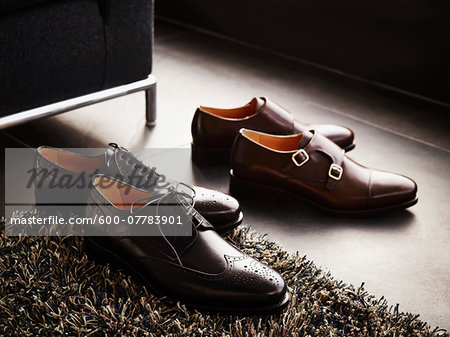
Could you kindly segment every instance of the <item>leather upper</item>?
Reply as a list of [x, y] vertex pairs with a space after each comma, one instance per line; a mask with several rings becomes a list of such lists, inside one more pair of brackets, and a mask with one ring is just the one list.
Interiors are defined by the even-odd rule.
[[364, 167], [346, 156], [342, 149], [325, 137], [314, 131], [285, 137], [265, 134], [243, 129], [239, 134], [234, 143], [232, 153], [232, 173], [237, 177], [284, 189], [297, 194], [326, 208], [337, 210], [363, 210], [387, 207], [414, 199], [417, 194], [417, 186], [415, 182], [405, 176]]
[[[231, 148], [234, 140], [241, 128], [250, 129], [273, 134], [286, 135], [299, 133], [312, 128], [312, 126], [295, 120], [291, 113], [277, 104], [265, 97], [260, 98], [255, 98], [244, 107], [235, 109], [220, 109], [203, 107], [197, 108], [192, 121], [191, 130], [194, 143], [200, 146], [222, 148]], [[340, 147], [345, 148], [353, 144], [354, 136], [353, 131], [345, 127], [334, 125], [324, 125], [313, 125], [314, 129], [340, 146]], [[239, 114], [235, 112], [240, 109], [245, 113]]]
[[[45, 146], [42, 146], [37, 149], [34, 161], [34, 168], [38, 177], [34, 181], [34, 186], [36, 197], [36, 202], [40, 204], [85, 204], [87, 199], [90, 176], [103, 164], [103, 156], [84, 156], [63, 150]], [[63, 184], [60, 186], [59, 182], [63, 181], [64, 177], [66, 177], [71, 180], [70, 184]]]

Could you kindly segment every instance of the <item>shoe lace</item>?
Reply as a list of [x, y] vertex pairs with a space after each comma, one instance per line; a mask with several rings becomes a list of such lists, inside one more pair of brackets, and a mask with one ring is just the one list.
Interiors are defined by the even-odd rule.
[[[168, 188], [159, 190], [151, 195], [143, 198], [137, 199], [131, 203], [129, 213], [134, 214], [135, 209], [141, 209], [148, 206], [156, 204], [156, 215], [159, 215], [159, 208], [163, 202], [168, 199], [171, 200], [175, 200], [185, 211], [187, 215], [191, 217], [192, 221], [192, 226], [196, 231], [201, 226], [208, 227], [210, 226], [202, 216], [194, 208], [193, 196], [177, 188], [183, 186], [190, 188], [190, 186], [179, 182], [176, 185], [172, 184]], [[179, 264], [182, 265], [180, 257], [175, 247], [168, 239], [161, 226], [161, 222], [157, 223], [159, 232], [174, 254]], [[146, 203], [141, 206], [144, 201]], [[139, 207], [135, 206], [139, 203]]]
[[166, 181], [169, 185], [182, 186], [186, 187], [190, 192], [191, 195], [189, 197], [186, 193], [185, 196], [191, 199], [192, 206], [196, 194], [195, 190], [190, 186], [184, 183], [172, 181], [166, 178], [166, 176], [157, 172], [155, 167], [151, 167], [145, 164], [139, 159], [131, 152], [115, 143], [108, 144], [118, 151], [122, 151], [127, 153], [131, 158], [133, 162], [133, 166], [138, 165], [142, 167], [144, 171], [148, 171], [146, 178], [148, 180], [153, 177], [155, 177], [155, 183], [162, 182]]

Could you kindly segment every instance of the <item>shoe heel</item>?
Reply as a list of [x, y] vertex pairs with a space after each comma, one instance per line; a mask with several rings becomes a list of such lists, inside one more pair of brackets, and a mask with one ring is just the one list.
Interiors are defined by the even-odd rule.
[[227, 148], [213, 148], [201, 146], [191, 143], [191, 155], [192, 161], [196, 164], [200, 166], [210, 166], [228, 164], [230, 163], [231, 150]]
[[41, 205], [48, 204], [49, 202], [49, 193], [50, 193], [48, 189], [44, 187], [38, 187], [34, 186], [34, 190], [35, 202], [36, 205]]
[[64, 207], [55, 205], [55, 200], [60, 200], [62, 199], [54, 196], [54, 192], [46, 187], [43, 186], [39, 187], [34, 187], [35, 203], [35, 208], [42, 214], [52, 215], [56, 215], [61, 216], [67, 219], [69, 218], [70, 214], [69, 210]]
[[280, 197], [279, 191], [275, 189], [265, 185], [250, 181], [246, 179], [242, 179], [237, 177], [230, 171], [230, 181], [229, 190], [231, 195], [239, 197], [246, 199], [257, 200], [269, 203], [275, 203], [279, 201]]
[[[50, 189], [44, 186], [39, 187], [34, 187], [35, 202], [35, 206], [39, 211], [44, 211], [48, 214], [59, 214], [64, 217], [67, 218], [74, 215], [83, 216], [85, 215], [85, 205], [84, 205], [78, 201], [85, 200], [84, 194], [85, 192], [83, 190], [83, 195], [74, 199], [72, 198], [73, 192], [62, 190]], [[55, 203], [59, 204], [59, 207], [55, 205]]]

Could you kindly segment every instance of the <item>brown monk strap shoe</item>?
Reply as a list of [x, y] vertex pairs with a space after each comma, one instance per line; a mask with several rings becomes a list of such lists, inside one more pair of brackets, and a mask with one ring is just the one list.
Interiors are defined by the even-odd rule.
[[331, 214], [355, 216], [379, 214], [390, 210], [410, 207], [417, 202], [417, 184], [412, 180], [404, 176], [364, 167], [346, 156], [344, 150], [328, 139], [313, 130], [288, 136], [273, 135], [245, 129], [241, 129], [236, 139], [232, 151], [230, 192], [234, 195], [244, 195], [252, 198], [263, 197], [274, 200], [281, 196], [310, 203]]

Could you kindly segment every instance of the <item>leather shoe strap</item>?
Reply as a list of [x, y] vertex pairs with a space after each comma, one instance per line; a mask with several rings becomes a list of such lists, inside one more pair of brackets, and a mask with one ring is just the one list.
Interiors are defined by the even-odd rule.
[[333, 190], [342, 177], [343, 173], [342, 163], [345, 155], [345, 151], [335, 144], [313, 130], [310, 131], [313, 135], [307, 145], [300, 149], [292, 155], [292, 160], [288, 165], [288, 170], [293, 169], [300, 169], [304, 166], [310, 165], [309, 158], [314, 152], [318, 152], [328, 157], [331, 161], [325, 182], [326, 189]]

